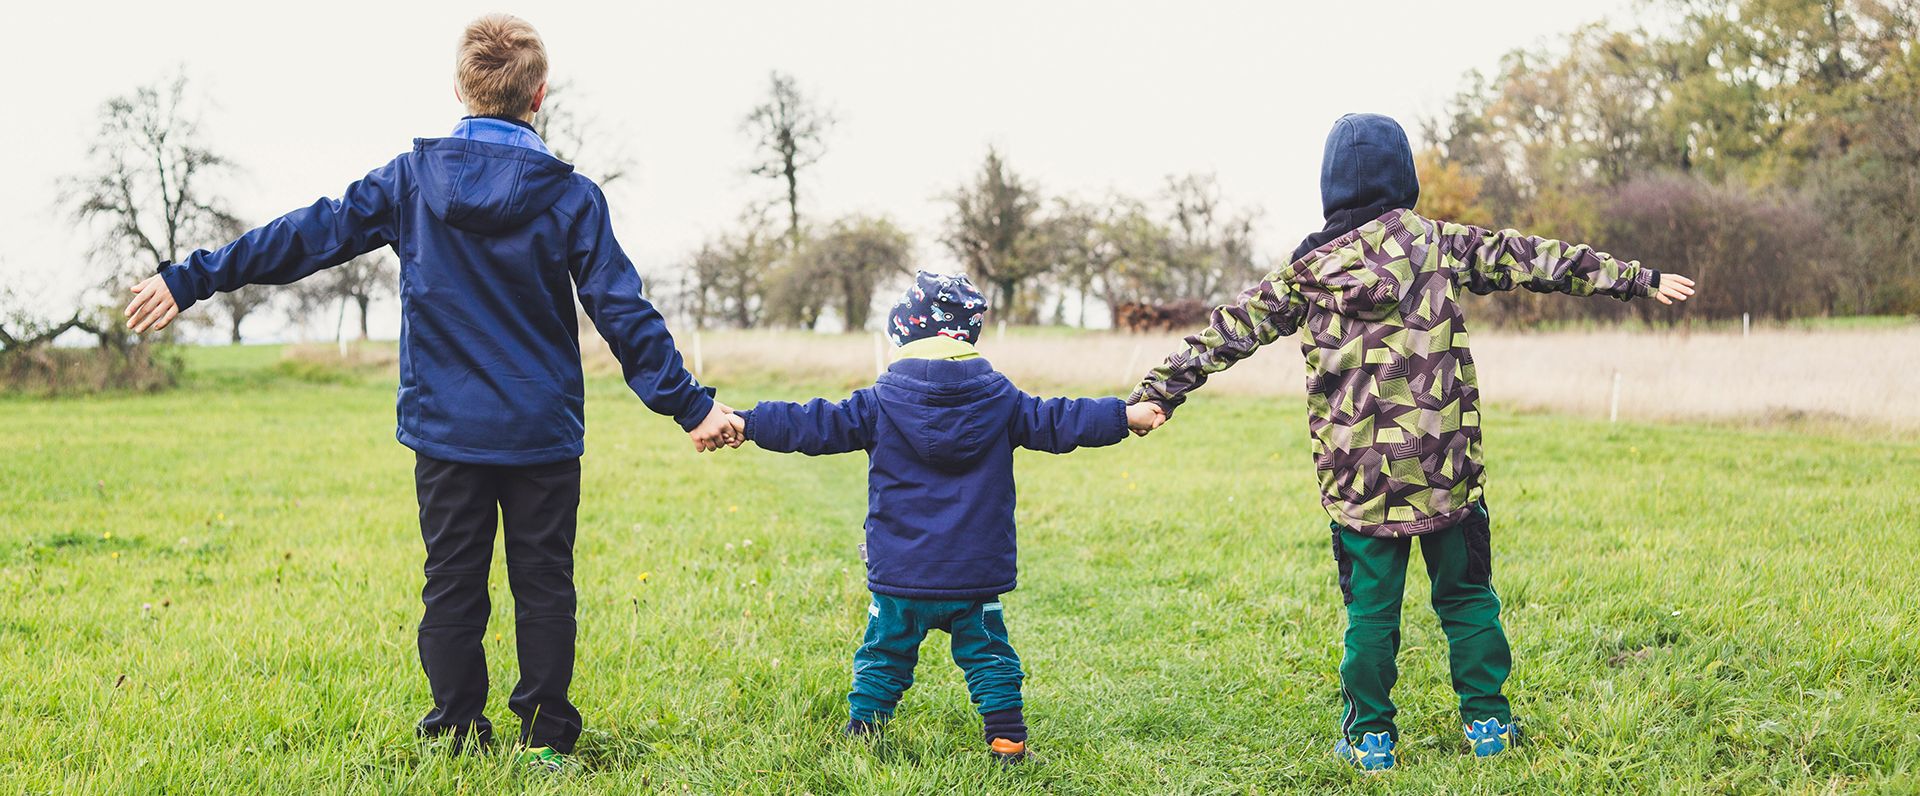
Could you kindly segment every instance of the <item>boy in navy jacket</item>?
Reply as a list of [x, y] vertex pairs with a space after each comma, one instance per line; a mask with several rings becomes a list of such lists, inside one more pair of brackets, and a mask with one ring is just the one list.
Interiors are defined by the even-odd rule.
[[539, 34], [522, 19], [492, 14], [467, 26], [458, 49], [457, 94], [471, 110], [447, 138], [417, 139], [413, 149], [350, 185], [340, 199], [324, 199], [251, 231], [215, 252], [198, 251], [137, 286], [126, 314], [134, 332], [163, 328], [197, 301], [250, 284], [286, 284], [384, 246], [400, 256], [402, 315], [397, 439], [417, 453], [416, 480], [426, 558], [419, 649], [435, 707], [419, 724], [421, 734], [485, 743], [492, 733], [483, 711], [488, 686], [482, 642], [489, 610], [487, 580], [497, 515], [503, 519], [510, 585], [514, 597], [521, 678], [509, 701], [533, 761], [552, 766], [571, 750], [580, 732], [580, 715], [568, 699], [576, 631], [572, 562], [584, 435], [582, 371], [573, 290], [620, 362], [627, 382], [651, 410], [675, 418], [702, 451], [734, 440], [723, 406], [685, 370], [660, 313], [642, 296], [640, 279], [613, 236], [605, 197], [594, 183], [551, 155], [529, 123], [546, 95], [546, 55]]
[[921, 273], [888, 319], [897, 359], [877, 383], [836, 404], [819, 398], [804, 404], [766, 401], [727, 420], [763, 450], [821, 455], [865, 450], [869, 457], [869, 508], [864, 549], [872, 598], [864, 641], [856, 652], [847, 735], [878, 733], [911, 683], [920, 643], [934, 628], [950, 633], [954, 661], [964, 670], [971, 697], [982, 717], [991, 753], [1006, 761], [1024, 758], [1026, 733], [1022, 710], [1020, 663], [1010, 644], [999, 597], [1016, 586], [1015, 489], [1012, 468], [1014, 447], [1058, 453], [1119, 442], [1131, 428], [1141, 433], [1157, 424], [1158, 409], [1149, 403], [1127, 407], [1120, 399], [1038, 399], [1018, 390], [974, 350], [988, 304], [966, 277]]

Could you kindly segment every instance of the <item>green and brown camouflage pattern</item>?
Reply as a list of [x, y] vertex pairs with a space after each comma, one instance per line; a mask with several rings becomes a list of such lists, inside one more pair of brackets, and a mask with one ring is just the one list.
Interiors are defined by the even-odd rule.
[[1128, 402], [1155, 401], [1170, 413], [1212, 374], [1226, 369], [1264, 345], [1293, 334], [1304, 321], [1309, 425], [1323, 502], [1333, 521], [1373, 537], [1400, 537], [1444, 529], [1462, 520], [1481, 497], [1483, 473], [1478, 388], [1460, 298], [1462, 289], [1481, 294], [1517, 288], [1582, 296], [1598, 294], [1624, 299], [1653, 295], [1658, 273], [1581, 245], [1427, 219], [1409, 210], [1394, 210], [1267, 275], [1230, 304], [1212, 310], [1209, 325], [1140, 382]]

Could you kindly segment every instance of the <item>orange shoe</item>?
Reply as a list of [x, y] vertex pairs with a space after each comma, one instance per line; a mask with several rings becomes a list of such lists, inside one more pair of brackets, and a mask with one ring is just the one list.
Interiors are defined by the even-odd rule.
[[994, 738], [989, 745], [990, 751], [999, 762], [1011, 764], [1021, 762], [1027, 759], [1028, 755], [1024, 742], [1018, 742], [1002, 738]]

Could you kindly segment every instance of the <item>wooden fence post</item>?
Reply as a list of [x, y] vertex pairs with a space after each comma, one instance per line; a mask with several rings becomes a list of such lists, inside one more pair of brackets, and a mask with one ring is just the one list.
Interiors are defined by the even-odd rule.
[[1617, 369], [1613, 375], [1610, 405], [1609, 418], [1610, 423], [1617, 423], [1622, 390], [1622, 373]]

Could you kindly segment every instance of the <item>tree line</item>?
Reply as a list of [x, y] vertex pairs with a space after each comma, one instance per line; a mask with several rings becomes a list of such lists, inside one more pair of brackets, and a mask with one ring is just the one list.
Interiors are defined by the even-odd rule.
[[[976, 173], [940, 198], [948, 209], [936, 243], [990, 295], [998, 317], [1017, 323], [1088, 324], [1087, 305], [1097, 302], [1111, 312], [1125, 304], [1222, 299], [1258, 272], [1253, 242], [1254, 210], [1229, 205], [1211, 174], [1170, 177], [1160, 194], [1144, 198], [1113, 195], [1096, 202], [1051, 195], [1012, 168], [1000, 151], [990, 148]], [[835, 115], [803, 92], [791, 76], [775, 73], [770, 77], [767, 98], [744, 118], [742, 128], [754, 141], [757, 158], [747, 171], [776, 183], [779, 199], [749, 206], [730, 229], [703, 243], [680, 262], [677, 308], [701, 326], [815, 328], [830, 308], [846, 329], [866, 328], [881, 285], [905, 281], [916, 268], [917, 240], [887, 218], [848, 216], [814, 224], [802, 210], [801, 186], [805, 172], [825, 155]]]
[[[1659, 27], [1589, 25], [1550, 47], [1512, 51], [1492, 77], [1475, 74], [1441, 116], [1426, 121], [1422, 205], [1429, 213], [1596, 243], [1604, 250], [1696, 276], [1714, 287], [1683, 307], [1663, 308], [1661, 315], [1717, 318], [1920, 313], [1920, 100], [1920, 6], [1900, 0], [1661, 0], [1647, 5], [1668, 18]], [[1529, 296], [1491, 302], [1483, 309], [1506, 323], [1626, 316], [1640, 309], [1589, 302], [1552, 302]]]

